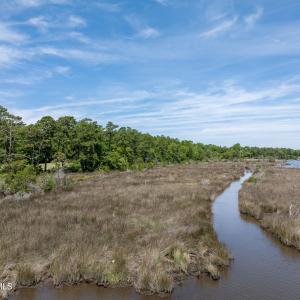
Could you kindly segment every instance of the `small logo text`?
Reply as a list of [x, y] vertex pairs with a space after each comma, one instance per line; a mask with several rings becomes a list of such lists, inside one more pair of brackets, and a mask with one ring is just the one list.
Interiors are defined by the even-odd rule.
[[13, 284], [9, 282], [0, 282], [0, 290], [3, 291], [9, 291], [13, 289]]

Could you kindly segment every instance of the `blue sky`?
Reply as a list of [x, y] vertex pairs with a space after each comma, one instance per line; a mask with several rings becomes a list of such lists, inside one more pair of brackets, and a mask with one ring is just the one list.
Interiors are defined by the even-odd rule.
[[109, 120], [122, 126], [128, 126], [153, 134], [162, 134], [198, 142], [231, 145], [238, 142], [244, 145], [300, 147], [300, 2], [295, 0], [131, 0], [0, 0], [0, 103], [11, 111], [21, 116], [28, 123], [35, 121], [45, 114], [57, 118], [63, 115], [73, 115], [77, 118], [91, 117], [103, 125]]

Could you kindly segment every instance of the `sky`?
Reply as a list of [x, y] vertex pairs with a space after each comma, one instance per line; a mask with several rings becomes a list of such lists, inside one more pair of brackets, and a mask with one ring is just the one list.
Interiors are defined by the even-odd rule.
[[109, 120], [121, 126], [127, 126], [156, 135], [168, 135], [176, 138], [228, 146], [238, 143], [242, 145], [288, 147], [300, 150], [300, 1], [293, 0], [90, 0], [0, 0], [0, 105], [5, 106], [9, 111], [21, 116], [26, 123], [32, 123], [47, 114], [56, 118], [65, 115], [72, 115], [79, 119], [90, 117], [104, 126]]

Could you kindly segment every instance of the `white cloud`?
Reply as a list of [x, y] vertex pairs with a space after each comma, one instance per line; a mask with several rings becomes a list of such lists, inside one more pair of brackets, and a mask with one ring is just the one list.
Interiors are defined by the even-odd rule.
[[68, 22], [68, 26], [71, 27], [84, 27], [86, 26], [86, 22], [82, 17], [74, 15], [73, 15], [69, 17]]
[[47, 55], [59, 57], [68, 60], [75, 60], [90, 64], [94, 64], [96, 65], [101, 64], [112, 63], [116, 62], [119, 58], [117, 56], [107, 53], [101, 53], [100, 51], [94, 50], [87, 50], [71, 48], [65, 48], [45, 47], [41, 47], [36, 49], [34, 53], [37, 55]]
[[17, 3], [23, 6], [28, 7], [32, 7], [42, 5], [42, 3], [45, 1], [39, 0], [21, 0], [17, 1]]
[[238, 19], [238, 18], [236, 15], [233, 19], [229, 20], [222, 21], [222, 22], [213, 28], [206, 31], [200, 34], [201, 37], [208, 38], [214, 37], [224, 32], [229, 30], [234, 26]]
[[18, 50], [13, 48], [2, 45], [2, 47], [0, 44], [0, 66], [3, 67], [7, 67], [12, 65], [16, 63], [20, 59], [24, 58], [23, 54]]
[[70, 74], [70, 69], [71, 71], [70, 67], [66, 66], [58, 66], [54, 68], [54, 72], [58, 74], [66, 76], [66, 75]]
[[227, 16], [232, 16], [235, 12], [232, 5], [232, 1], [230, 0], [211, 0], [209, 1], [201, 1], [203, 2], [202, 7], [201, 5], [203, 11], [204, 9], [204, 14], [209, 21], [217, 21], [223, 19]]
[[257, 7], [256, 12], [245, 17], [244, 20], [248, 28], [249, 28], [253, 27], [258, 20], [263, 16], [264, 9], [261, 7]]
[[66, 76], [68, 76], [71, 72], [71, 68], [68, 66], [62, 66], [58, 65], [60, 66], [56, 66], [51, 69], [40, 69], [32, 71], [29, 71], [28, 73], [17, 76], [1, 78], [0, 80], [0, 84], [4, 84], [6, 87], [8, 84], [15, 85], [31, 85], [36, 84], [40, 82], [45, 79], [49, 79], [57, 75]]
[[[24, 117], [27, 122], [37, 119], [46, 114], [54, 115], [61, 110], [67, 114], [88, 115], [105, 123], [109, 119], [118, 124], [132, 127], [155, 134], [166, 134], [176, 137], [209, 143], [224, 144], [230, 145], [236, 142], [253, 145], [257, 144], [274, 146], [278, 145], [277, 136], [284, 136], [291, 137], [300, 133], [300, 99], [296, 97], [300, 92], [300, 81], [294, 80], [272, 83], [269, 87], [248, 89], [233, 82], [218, 83], [203, 91], [190, 90], [179, 86], [171, 88], [161, 87], [160, 89], [125, 92], [116, 98], [113, 91], [109, 98], [97, 99], [88, 99], [77, 101], [72, 98], [70, 102], [60, 104], [44, 106], [29, 110], [19, 110], [19, 114]], [[300, 142], [287, 139], [282, 141], [281, 146], [300, 147]], [[101, 106], [101, 114], [96, 108]], [[159, 101], [164, 98], [167, 101]], [[277, 89], [272, 88], [276, 85]]]
[[0, 41], [10, 43], [21, 43], [27, 40], [27, 36], [16, 31], [10, 28], [10, 27], [8, 24], [0, 22]]
[[146, 27], [142, 29], [139, 32], [139, 36], [140, 36], [147, 39], [150, 38], [155, 38], [159, 36], [160, 36], [160, 35], [159, 31], [154, 28], [150, 27]]
[[[70, 115], [82, 117], [86, 114], [82, 108], [99, 106], [111, 105], [114, 107], [118, 104], [122, 109], [118, 111], [124, 111], [129, 106], [137, 108], [141, 106], [133, 106], [129, 103], [141, 102], [145, 99], [150, 97], [149, 93], [145, 91], [135, 91], [126, 96], [113, 98], [103, 99], [84, 99], [80, 101], [74, 101], [75, 98], [67, 99], [73, 101], [61, 104], [51, 105], [30, 109], [16, 108], [12, 108], [9, 110], [17, 115], [21, 116], [25, 122], [30, 123], [36, 122], [39, 119], [46, 114], [52, 116], [56, 118], [65, 115]], [[105, 112], [108, 113], [108, 111]]]
[[115, 3], [103, 2], [98, 2], [97, 5], [98, 8], [105, 11], [110, 12], [118, 12], [122, 9], [121, 8], [120, 4]]
[[15, 2], [15, 5], [18, 5], [25, 8], [28, 7], [28, 8], [33, 7], [37, 7], [42, 5], [53, 4], [66, 4], [70, 2], [70, 0], [16, 0], [11, 2]]
[[20, 96], [21, 93], [18, 91], [8, 91], [0, 90], [0, 97], [3, 98], [14, 98]]
[[68, 17], [67, 22], [58, 18], [56, 19], [47, 19], [43, 16], [39, 16], [33, 17], [24, 22], [16, 23], [17, 25], [19, 24], [23, 25], [23, 24], [35, 27], [39, 30], [44, 32], [51, 28], [61, 29], [62, 28], [68, 27], [72, 28], [81, 27], [85, 27], [86, 25], [86, 21], [81, 17], [74, 15], [72, 15]]
[[169, 4], [169, 0], [154, 0], [155, 2], [161, 5], [166, 6]]
[[137, 32], [137, 36], [140, 37], [147, 39], [152, 38], [156, 38], [160, 36], [160, 32], [156, 29], [147, 25], [143, 24], [137, 17], [133, 15], [128, 15], [130, 16], [126, 16], [125, 19], [130, 25]]
[[33, 78], [23, 77], [15, 77], [17, 76], [10, 78], [0, 79], [0, 84], [11, 84], [16, 85], [14, 84], [26, 85], [30, 85], [34, 83], [35, 82], [31, 79]]
[[91, 44], [92, 42], [90, 38], [89, 38], [84, 34], [80, 32], [74, 31], [71, 32], [66, 34], [66, 36], [70, 38], [78, 41], [84, 44]]
[[42, 31], [46, 31], [52, 25], [44, 18], [46, 17], [40, 16], [36, 16], [38, 17], [33, 17], [26, 21], [26, 24], [33, 26], [37, 28]]
[[[169, 90], [164, 89], [152, 96], [151, 106], [147, 112], [124, 112], [114, 117], [113, 122], [134, 127], [157, 134], [168, 134], [176, 137], [211, 143], [232, 144], [236, 142], [241, 142], [254, 145], [258, 143], [275, 146], [277, 142], [276, 136], [284, 131], [287, 135], [296, 132], [300, 133], [300, 122], [299, 118], [300, 110], [300, 99], [296, 97], [300, 91], [300, 82], [283, 82], [277, 84], [278, 89], [265, 87], [260, 89], [247, 89], [236, 84], [230, 83], [218, 84], [203, 92], [192, 91], [180, 88]], [[291, 143], [287, 141], [281, 144], [300, 148], [300, 143]], [[165, 99], [168, 101], [161, 103], [158, 99]]]

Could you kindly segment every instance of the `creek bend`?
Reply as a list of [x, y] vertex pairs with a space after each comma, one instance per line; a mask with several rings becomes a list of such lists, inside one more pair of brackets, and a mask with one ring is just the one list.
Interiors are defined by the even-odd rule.
[[[219, 240], [226, 244], [234, 259], [231, 265], [222, 275], [220, 280], [214, 281], [203, 276], [199, 279], [191, 278], [185, 281], [183, 285], [176, 288], [172, 294], [162, 299], [165, 299], [237, 299], [283, 300], [281, 299], [300, 300], [300, 251], [283, 245], [269, 234], [262, 230], [252, 218], [240, 215], [238, 205], [238, 194], [243, 182], [250, 177], [251, 173], [247, 172], [241, 179], [232, 183], [213, 203], [214, 227], [217, 233]], [[93, 300], [99, 299], [104, 300], [132, 299], [137, 300], [157, 300], [162, 298], [158, 296], [145, 296], [136, 293], [133, 288], [122, 288], [118, 289], [106, 288], [100, 288], [94, 285], [83, 284], [76, 286], [64, 287], [56, 289], [50, 286], [21, 289], [8, 299], [15, 300]]]

